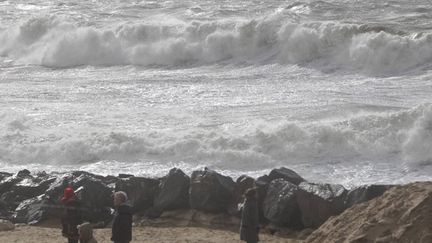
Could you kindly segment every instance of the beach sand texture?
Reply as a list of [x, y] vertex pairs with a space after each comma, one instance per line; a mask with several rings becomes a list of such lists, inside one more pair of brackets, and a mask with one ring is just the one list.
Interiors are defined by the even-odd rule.
[[[197, 227], [133, 227], [133, 242], [156, 242], [160, 243], [177, 242], [200, 243], [222, 242], [226, 243], [231, 242], [240, 242], [238, 233], [222, 230], [201, 228]], [[33, 226], [18, 226], [12, 231], [0, 232], [0, 242], [5, 243], [54, 243], [67, 242], [65, 238], [61, 236], [61, 231], [57, 228], [53, 228]], [[95, 238], [100, 243], [110, 243], [111, 229], [106, 228], [104, 229], [95, 229]], [[267, 242], [276, 243], [280, 242], [289, 243], [300, 243], [300, 241], [276, 237], [271, 235], [261, 234], [260, 237], [263, 242]]]

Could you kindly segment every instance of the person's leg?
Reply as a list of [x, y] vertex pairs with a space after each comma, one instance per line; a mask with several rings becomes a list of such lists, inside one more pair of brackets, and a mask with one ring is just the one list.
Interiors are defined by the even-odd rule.
[[72, 239], [68, 238], [68, 243], [78, 243], [78, 240], [74, 239]]

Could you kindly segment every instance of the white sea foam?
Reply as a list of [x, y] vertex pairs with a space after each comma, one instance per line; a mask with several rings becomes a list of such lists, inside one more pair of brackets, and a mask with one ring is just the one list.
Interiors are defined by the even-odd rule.
[[[79, 166], [104, 161], [119, 161], [133, 163], [139, 161], [155, 161], [161, 164], [182, 161], [192, 165], [211, 165], [221, 169], [234, 171], [246, 168], [250, 170], [261, 170], [279, 165], [296, 165], [306, 163], [336, 162], [351, 163], [357, 161], [381, 161], [390, 158], [399, 160], [399, 162], [418, 163], [431, 160], [430, 141], [431, 106], [427, 105], [404, 111], [382, 114], [362, 114], [343, 120], [304, 124], [287, 123], [269, 124], [261, 124], [239, 130], [218, 131], [194, 130], [187, 133], [156, 131], [134, 135], [127, 132], [94, 132], [75, 134], [59, 131], [48, 130], [38, 131], [38, 128], [33, 128], [31, 119], [22, 118], [9, 120], [2, 118], [2, 123], [6, 125], [3, 130], [0, 146], [1, 152], [0, 160], [14, 164], [25, 164], [38, 163], [50, 165], [56, 164], [75, 165]], [[398, 161], [386, 161], [393, 164]]]
[[55, 17], [34, 17], [18, 25], [0, 32], [0, 54], [14, 59], [20, 63], [42, 65], [50, 67], [71, 67], [81, 65], [101, 65], [186, 66], [206, 65], [216, 63], [248, 63], [253, 64], [272, 63], [324, 65], [359, 70], [375, 73], [384, 73], [401, 72], [427, 64], [432, 60], [432, 35], [428, 33], [403, 34], [389, 29], [364, 25], [344, 24], [333, 22], [320, 22], [302, 23], [276, 15], [253, 20], [243, 19], [231, 19], [201, 22], [197, 21], [187, 22], [170, 18], [172, 22], [157, 22], [113, 25], [101, 27], [82, 27], [68, 20]]

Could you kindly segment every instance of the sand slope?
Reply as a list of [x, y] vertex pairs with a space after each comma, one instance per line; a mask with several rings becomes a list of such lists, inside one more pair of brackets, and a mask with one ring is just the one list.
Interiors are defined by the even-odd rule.
[[311, 234], [306, 240], [307, 243], [355, 242], [358, 243], [377, 242], [406, 243], [428, 243], [432, 242], [432, 182], [419, 182], [402, 186], [398, 186], [389, 190], [382, 196], [367, 202], [353, 206], [340, 215], [327, 220], [322, 226]]

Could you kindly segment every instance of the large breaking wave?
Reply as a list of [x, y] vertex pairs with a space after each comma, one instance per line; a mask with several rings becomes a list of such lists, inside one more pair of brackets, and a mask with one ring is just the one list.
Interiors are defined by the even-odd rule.
[[282, 165], [307, 164], [336, 162], [352, 164], [361, 161], [383, 162], [396, 165], [402, 163], [410, 165], [432, 164], [432, 105], [423, 105], [409, 110], [371, 114], [358, 114], [349, 118], [339, 120], [315, 122], [308, 124], [300, 124], [293, 122], [266, 123], [228, 130], [220, 129], [197, 129], [185, 131], [150, 131], [143, 133], [122, 131], [83, 129], [52, 130], [35, 126], [30, 118], [1, 115], [0, 161], [12, 164], [25, 164], [38, 163], [46, 165], [77, 164], [88, 164], [104, 161], [136, 162], [143, 161], [154, 161], [158, 164], [181, 161], [188, 164], [213, 165], [226, 170], [257, 170]]
[[33, 17], [13, 27], [0, 28], [0, 55], [5, 56], [17, 63], [41, 65], [49, 67], [72, 67], [82, 65], [131, 65], [154, 66], [194, 66], [214, 64], [249, 64], [256, 65], [274, 63], [310, 65], [352, 69], [375, 73], [388, 73], [406, 71], [414, 68], [427, 66], [432, 59], [432, 33], [417, 33], [409, 34], [383, 27], [357, 24], [346, 24], [334, 22], [302, 22], [282, 16], [272, 15], [259, 19], [231, 19], [208, 21], [194, 21], [186, 22], [170, 17], [170, 21], [158, 21], [143, 23], [125, 23], [109, 26], [100, 26], [96, 25], [86, 26], [56, 17]]

